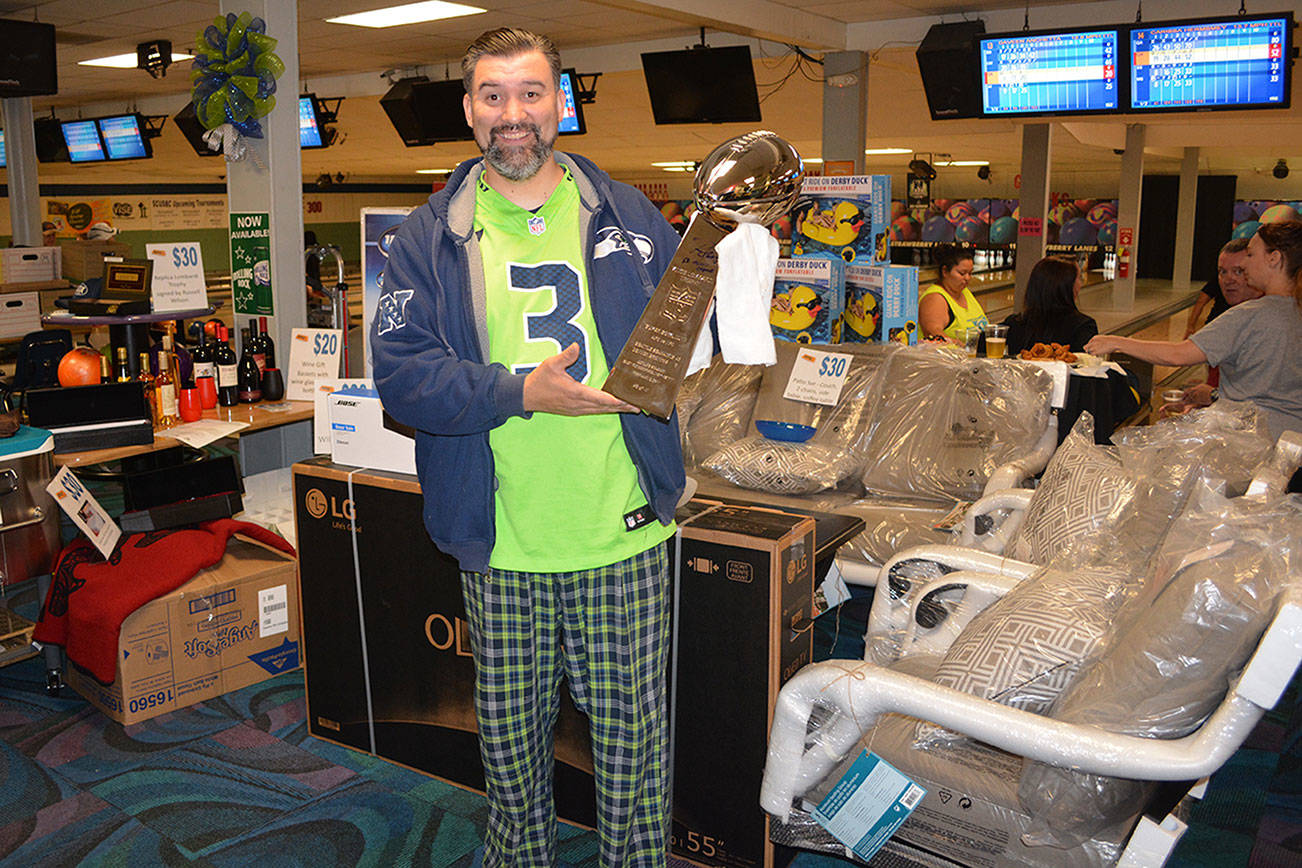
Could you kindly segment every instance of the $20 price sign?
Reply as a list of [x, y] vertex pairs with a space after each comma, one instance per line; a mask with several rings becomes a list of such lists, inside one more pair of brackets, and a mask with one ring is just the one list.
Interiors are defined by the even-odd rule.
[[292, 331], [290, 345], [289, 368], [286, 386], [286, 399], [309, 401], [314, 400], [316, 379], [334, 379], [339, 377], [342, 331], [337, 329], [307, 329], [297, 328]]

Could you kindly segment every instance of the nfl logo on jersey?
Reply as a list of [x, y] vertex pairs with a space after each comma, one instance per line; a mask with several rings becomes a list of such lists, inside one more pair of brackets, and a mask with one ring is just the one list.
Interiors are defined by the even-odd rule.
[[527, 223], [529, 231], [531, 235], [538, 236], [542, 234], [545, 230], [545, 221], [543, 217], [535, 215], [530, 217]]

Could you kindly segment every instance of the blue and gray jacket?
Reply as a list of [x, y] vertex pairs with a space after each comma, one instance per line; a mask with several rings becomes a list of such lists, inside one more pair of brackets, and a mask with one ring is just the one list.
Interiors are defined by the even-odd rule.
[[[489, 362], [485, 289], [480, 249], [473, 232], [476, 183], [483, 169], [482, 159], [461, 163], [444, 188], [408, 216], [391, 243], [372, 333], [374, 379], [386, 410], [397, 421], [416, 429], [416, 462], [423, 495], [425, 525], [435, 544], [468, 571], [486, 571], [495, 540], [494, 499], [494, 461], [487, 432], [514, 416], [530, 416], [523, 408], [523, 376]], [[678, 234], [638, 190], [613, 180], [586, 158], [557, 152], [556, 159], [571, 171], [581, 196], [580, 220], [591, 304], [603, 353], [612, 367], [678, 245]], [[685, 482], [676, 415], [667, 424], [642, 414], [620, 414], [624, 438], [649, 505], [662, 523], [669, 524]]]

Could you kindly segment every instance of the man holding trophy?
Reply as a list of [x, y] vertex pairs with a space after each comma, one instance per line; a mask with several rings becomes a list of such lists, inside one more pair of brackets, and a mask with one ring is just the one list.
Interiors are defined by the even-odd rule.
[[409, 216], [392, 242], [373, 337], [375, 382], [389, 414], [417, 430], [416, 452], [427, 530], [439, 548], [459, 561], [476, 669], [475, 705], [490, 809], [483, 864], [495, 868], [553, 865], [556, 834], [552, 790], [553, 730], [564, 676], [577, 706], [590, 717], [602, 866], [663, 866], [669, 828], [667, 682], [669, 570], [666, 547], [685, 480], [675, 417], [652, 415], [600, 389], [671, 262], [680, 238], [650, 201], [581, 157], [553, 152], [561, 107], [560, 58], [549, 38], [505, 27], [479, 36], [462, 59], [465, 117], [484, 156], [459, 165], [444, 188]]

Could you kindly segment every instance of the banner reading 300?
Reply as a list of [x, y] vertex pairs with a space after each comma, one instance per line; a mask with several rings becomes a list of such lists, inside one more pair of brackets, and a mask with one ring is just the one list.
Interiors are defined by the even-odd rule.
[[270, 239], [269, 214], [265, 212], [243, 213], [231, 212], [230, 217], [230, 243], [232, 292], [235, 314], [270, 316], [274, 314], [270, 262]]

